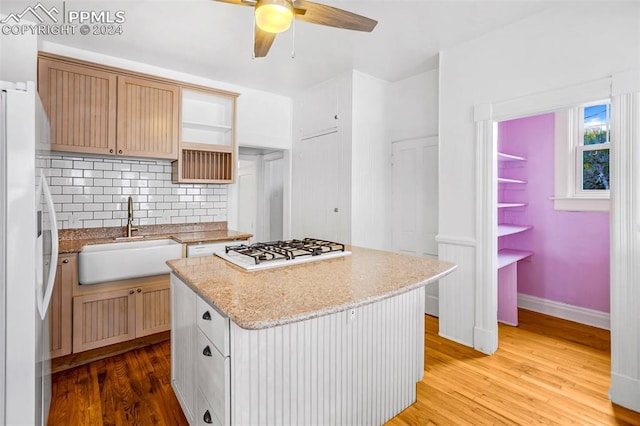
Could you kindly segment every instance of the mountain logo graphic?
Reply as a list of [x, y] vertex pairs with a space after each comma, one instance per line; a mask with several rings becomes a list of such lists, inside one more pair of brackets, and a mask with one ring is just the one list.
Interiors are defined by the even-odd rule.
[[53, 14], [58, 14], [59, 12], [55, 6], [50, 9], [48, 9], [39, 2], [34, 6], [29, 6], [24, 9], [21, 13], [11, 13], [6, 17], [0, 21], [1, 24], [4, 24], [8, 22], [12, 19], [17, 23], [26, 15], [31, 14], [41, 23], [45, 22], [45, 17], [49, 17], [54, 23], [58, 23], [58, 19]]

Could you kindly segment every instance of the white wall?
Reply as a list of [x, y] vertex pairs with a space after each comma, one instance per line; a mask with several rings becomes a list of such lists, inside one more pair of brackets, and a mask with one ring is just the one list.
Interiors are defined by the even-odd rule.
[[353, 245], [377, 249], [389, 250], [391, 245], [390, 220], [390, 195], [391, 165], [390, 161], [391, 147], [388, 141], [386, 131], [387, 118], [386, 91], [389, 83], [354, 70], [352, 92], [352, 163], [351, 172], [352, 176], [351, 211], [351, 240]]
[[[475, 256], [457, 256], [457, 252], [467, 251], [475, 246], [476, 218], [476, 156], [474, 116], [474, 105], [505, 100], [564, 87], [605, 77], [617, 72], [635, 69], [640, 65], [639, 3], [597, 2], [568, 2], [541, 13], [440, 53], [440, 249], [446, 248], [450, 256], [464, 259], [455, 275], [469, 276], [465, 281], [447, 277], [441, 283], [440, 333], [471, 346], [483, 330], [474, 330], [476, 318], [473, 300], [475, 292]], [[461, 306], [470, 308], [462, 311]]]
[[430, 70], [390, 84], [388, 91], [388, 99], [387, 118], [388, 134], [390, 142], [436, 135], [438, 134], [438, 70]]

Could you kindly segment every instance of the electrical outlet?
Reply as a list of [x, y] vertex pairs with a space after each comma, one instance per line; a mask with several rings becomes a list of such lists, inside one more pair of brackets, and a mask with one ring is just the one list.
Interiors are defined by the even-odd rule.
[[356, 317], [356, 310], [354, 309], [350, 309], [347, 311], [347, 315], [348, 321], [353, 321]]

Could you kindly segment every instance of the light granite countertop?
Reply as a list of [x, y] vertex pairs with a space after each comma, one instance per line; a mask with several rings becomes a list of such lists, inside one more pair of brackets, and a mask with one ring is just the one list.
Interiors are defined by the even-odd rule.
[[216, 256], [172, 260], [167, 262], [173, 272], [206, 301], [241, 327], [247, 329], [263, 329], [323, 316], [379, 301], [420, 287], [437, 280], [455, 270], [457, 266], [448, 262], [350, 246], [351, 255], [342, 257], [271, 269], [248, 272]]
[[[204, 242], [246, 240], [252, 236], [251, 234], [227, 229], [226, 222], [207, 222], [209, 223], [191, 224], [157, 225], [137, 226], [138, 230], [134, 235], [142, 236], [145, 240], [170, 238], [182, 244], [190, 244]], [[110, 228], [97, 228], [67, 229], [59, 231], [59, 254], [78, 253], [85, 245], [111, 243], [116, 242], [115, 238], [122, 237], [124, 233], [123, 227], [112, 227]]]

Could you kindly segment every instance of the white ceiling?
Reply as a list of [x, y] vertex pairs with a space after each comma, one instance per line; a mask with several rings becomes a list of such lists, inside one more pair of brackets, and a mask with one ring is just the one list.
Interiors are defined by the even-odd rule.
[[[79, 1], [67, 0], [64, 5], [67, 10], [124, 10], [126, 15], [122, 35], [103, 36], [85, 35], [43, 36], [44, 40], [154, 65], [243, 86], [288, 95], [352, 68], [388, 81], [395, 81], [438, 66], [439, 51], [496, 29], [550, 7], [550, 3], [538, 1], [420, 1], [380, 0], [318, 1], [370, 17], [380, 22], [372, 33], [363, 33], [298, 22], [295, 27], [295, 38], [291, 30], [278, 36], [266, 58], [252, 59], [253, 8], [207, 0], [139, 1]], [[36, 1], [2, 1], [0, 12], [18, 12]], [[61, 5], [61, 1], [43, 1], [44, 6]], [[290, 57], [294, 37], [295, 41], [295, 60]]]

